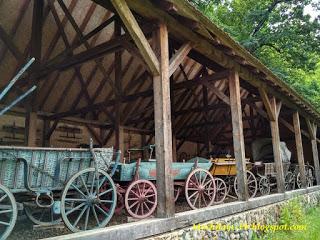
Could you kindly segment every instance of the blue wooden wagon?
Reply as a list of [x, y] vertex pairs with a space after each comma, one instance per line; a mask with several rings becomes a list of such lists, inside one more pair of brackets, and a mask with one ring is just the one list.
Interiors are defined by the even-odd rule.
[[5, 239], [11, 232], [16, 222], [18, 210], [24, 208], [27, 216], [36, 224], [53, 224], [58, 222], [62, 219], [70, 230], [74, 232], [106, 226], [113, 215], [117, 199], [116, 188], [109, 171], [112, 161], [119, 161], [119, 153], [115, 154], [113, 148], [100, 148], [80, 149], [15, 147], [0, 147], [0, 239]]
[[[117, 165], [113, 178], [117, 184], [118, 193], [118, 208], [119, 212], [124, 206], [131, 217], [137, 218], [145, 218], [153, 214], [156, 208], [157, 204], [156, 173], [156, 160], [150, 158], [144, 162], [140, 159], [129, 163], [122, 163]], [[193, 209], [210, 206], [214, 201], [216, 189], [214, 179], [209, 171], [212, 164], [211, 162], [200, 162], [197, 157], [190, 162], [172, 162], [171, 173], [174, 180], [174, 192], [175, 200], [177, 200], [180, 193], [184, 189], [186, 199], [190, 207]]]

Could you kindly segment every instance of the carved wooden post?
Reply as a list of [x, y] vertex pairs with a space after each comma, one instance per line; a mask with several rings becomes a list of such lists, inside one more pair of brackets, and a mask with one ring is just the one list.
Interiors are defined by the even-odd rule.
[[278, 193], [282, 193], [285, 192], [285, 181], [283, 169], [283, 163], [281, 158], [280, 141], [279, 125], [278, 121], [281, 108], [282, 105], [280, 101], [279, 105], [274, 97], [270, 100], [266, 92], [263, 88], [259, 88], [259, 92], [262, 100], [267, 112], [267, 116], [270, 122], [270, 126], [272, 139], [273, 150], [274, 160], [275, 165], [277, 174], [276, 176], [277, 184], [277, 189]]
[[246, 171], [245, 149], [243, 131], [242, 115], [241, 104], [240, 87], [239, 76], [237, 72], [231, 72], [229, 76], [230, 103], [232, 120], [233, 136], [234, 153], [236, 161], [238, 183], [239, 199], [243, 201], [248, 200], [248, 191]]
[[302, 185], [303, 188], [307, 187], [307, 183], [306, 179], [305, 168], [304, 158], [302, 141], [300, 124], [299, 113], [297, 112], [296, 111], [293, 115], [293, 121], [295, 136], [296, 146], [298, 162], [299, 166], [300, 178]]
[[312, 147], [312, 151], [314, 164], [315, 174], [317, 185], [320, 185], [320, 173], [319, 160], [319, 156], [318, 152], [316, 136], [317, 130], [317, 124], [310, 122], [307, 118], [306, 121], [308, 127], [311, 143]]

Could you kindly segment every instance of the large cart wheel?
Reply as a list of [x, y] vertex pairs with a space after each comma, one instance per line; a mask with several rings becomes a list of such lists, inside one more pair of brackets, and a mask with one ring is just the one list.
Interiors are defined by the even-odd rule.
[[0, 184], [0, 239], [5, 239], [9, 236], [15, 225], [17, 218], [17, 212], [18, 214], [17, 205], [15, 199], [12, 193], [7, 188]]
[[189, 206], [193, 209], [196, 209], [209, 206], [213, 204], [215, 198], [216, 192], [215, 180], [214, 179], [210, 172], [207, 171], [203, 169], [198, 168], [198, 169], [193, 170], [189, 175], [186, 181], [185, 188], [185, 196]]
[[266, 195], [270, 194], [271, 187], [270, 186], [270, 182], [268, 178], [266, 176], [262, 176], [259, 181], [259, 190], [261, 194], [262, 195]]
[[224, 180], [220, 178], [214, 178], [216, 187], [216, 194], [214, 199], [214, 203], [218, 204], [223, 202], [225, 199], [228, 193], [228, 189], [226, 184]]
[[128, 188], [125, 194], [125, 206], [128, 213], [133, 217], [138, 219], [142, 219], [148, 217], [153, 214], [157, 206], [157, 191], [155, 185], [151, 182], [147, 180], [140, 179], [131, 183]]
[[[63, 191], [61, 201], [61, 216], [67, 227], [73, 232], [79, 232], [79, 231], [105, 227], [108, 223], [113, 215], [117, 202], [116, 187], [110, 176], [104, 171], [99, 169], [97, 172], [95, 168], [89, 168], [81, 171], [72, 176], [70, 180], [67, 183]], [[102, 186], [104, 186], [104, 191], [101, 191]], [[90, 221], [90, 216], [94, 219]]]
[[54, 225], [60, 223], [62, 220], [60, 214], [55, 214], [53, 210], [53, 207], [46, 208], [42, 208], [38, 207], [35, 203], [27, 202], [25, 203], [24, 204], [24, 209], [26, 214], [30, 221], [31, 221], [35, 224], [40, 225]]
[[[247, 173], [247, 182], [249, 198], [254, 198], [257, 192], [258, 186], [257, 181], [254, 175], [251, 171], [246, 171]], [[235, 177], [234, 184], [234, 190], [237, 196], [238, 198], [239, 196], [237, 180], [237, 177]]]
[[293, 173], [289, 171], [285, 176], [285, 189], [286, 191], [290, 191], [295, 189], [295, 177]]

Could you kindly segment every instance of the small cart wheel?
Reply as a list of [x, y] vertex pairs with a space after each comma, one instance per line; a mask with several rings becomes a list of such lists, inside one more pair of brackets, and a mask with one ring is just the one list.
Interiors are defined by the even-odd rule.
[[9, 190], [9, 189], [0, 184], [0, 239], [5, 239], [9, 236], [15, 225], [17, 218], [18, 211], [17, 209], [17, 205], [15, 199], [13, 195]]
[[197, 208], [207, 207], [213, 204], [215, 198], [216, 192], [215, 180], [214, 179], [210, 172], [206, 170], [198, 168], [198, 169], [193, 170], [189, 175], [186, 181], [185, 188], [185, 196], [189, 206], [193, 209], [199, 209]]
[[264, 176], [262, 176], [259, 181], [259, 190], [261, 194], [262, 195], [266, 195], [270, 194], [270, 182], [268, 178]]
[[35, 203], [27, 202], [28, 203], [24, 203], [24, 209], [26, 214], [30, 221], [31, 221], [35, 224], [40, 225], [53, 225], [57, 224], [61, 222], [61, 218], [60, 214], [55, 214], [53, 210], [53, 207], [46, 208], [42, 208], [38, 207]]
[[[89, 168], [81, 171], [72, 176], [64, 188], [61, 199], [61, 216], [67, 227], [73, 232], [105, 227], [108, 223], [113, 215], [117, 202], [116, 187], [110, 176], [104, 171], [99, 169], [97, 172], [95, 168]], [[101, 191], [102, 186], [104, 186], [106, 190]], [[94, 219], [92, 221], [88, 220], [90, 216]], [[103, 206], [106, 207], [104, 210]]]
[[178, 185], [175, 185], [174, 188], [174, 202], [177, 202], [178, 199], [182, 190], [182, 187]]
[[214, 178], [215, 180], [216, 189], [216, 193], [214, 201], [214, 203], [218, 204], [222, 203], [225, 199], [228, 193], [228, 189], [226, 184], [224, 180], [220, 178]]
[[290, 191], [295, 189], [295, 177], [293, 173], [291, 172], [287, 172], [287, 174], [285, 176], [285, 189], [286, 191]]
[[[246, 171], [247, 173], [247, 182], [249, 198], [254, 198], [257, 192], [258, 186], [257, 181], [254, 175], [251, 171]], [[237, 177], [235, 177], [234, 184], [234, 190], [237, 196], [238, 197], [239, 197], [237, 181]]]
[[127, 211], [131, 216], [135, 218], [140, 219], [146, 218], [153, 214], [157, 206], [157, 191], [155, 185], [151, 182], [147, 180], [140, 179], [131, 183], [128, 188], [125, 194], [125, 206]]

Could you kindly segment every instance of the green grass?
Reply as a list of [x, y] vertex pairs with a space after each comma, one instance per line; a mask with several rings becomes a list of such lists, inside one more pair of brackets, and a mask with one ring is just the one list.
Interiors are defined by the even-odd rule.
[[[316, 240], [320, 239], [320, 222], [319, 218], [320, 214], [320, 207], [314, 208], [306, 211], [300, 210], [304, 213], [301, 217], [301, 213], [295, 203], [293, 204], [288, 204], [291, 206], [286, 207], [281, 211], [280, 224], [286, 224], [290, 225], [297, 224], [305, 224], [307, 229], [306, 231], [277, 231], [272, 233], [268, 233], [259, 239], [283, 240], [289, 239], [292, 240], [301, 240], [305, 239], [310, 240]], [[294, 205], [293, 209], [292, 205]]]

